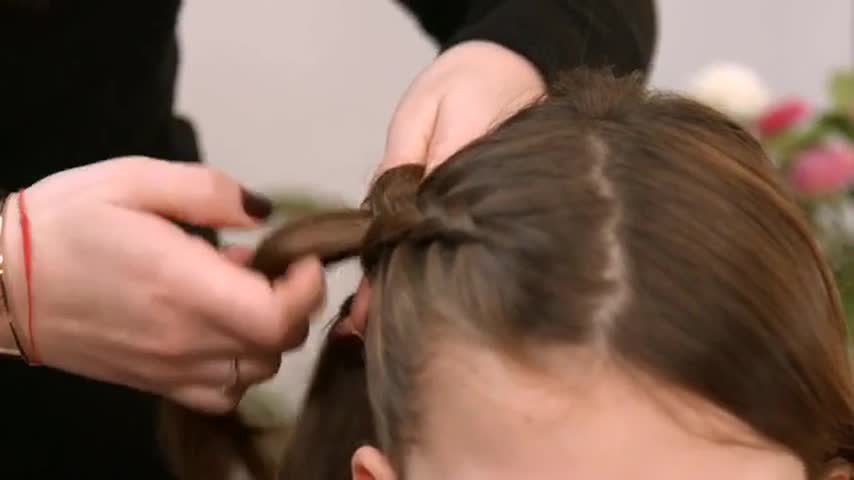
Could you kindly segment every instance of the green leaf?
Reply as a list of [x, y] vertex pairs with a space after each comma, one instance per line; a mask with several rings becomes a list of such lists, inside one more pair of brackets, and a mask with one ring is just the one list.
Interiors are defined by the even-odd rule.
[[854, 104], [854, 70], [843, 70], [836, 73], [831, 77], [830, 84], [830, 95], [833, 108], [838, 112], [847, 112]]
[[800, 146], [804, 144], [806, 139], [805, 132], [794, 130], [786, 130], [764, 140], [764, 146], [769, 155], [773, 158], [778, 167], [785, 171], [795, 152], [798, 151]]
[[765, 140], [764, 145], [769, 155], [773, 158], [780, 169], [784, 170], [788, 169], [790, 163], [798, 153], [819, 144], [826, 139], [836, 136], [844, 136], [854, 141], [854, 125], [847, 114], [831, 111], [824, 114], [805, 128], [786, 131]]
[[836, 282], [839, 290], [842, 302], [850, 328], [853, 320], [854, 322], [854, 258], [852, 258], [852, 252], [849, 251], [842, 254], [843, 258], [839, 259], [840, 262], [835, 269]]
[[785, 170], [796, 154], [821, 142], [824, 137], [829, 133], [835, 129], [835, 125], [820, 120], [803, 129], [788, 131], [775, 136], [767, 140], [765, 145], [770, 155], [776, 158], [780, 167]]
[[819, 121], [826, 130], [830, 133], [835, 133], [844, 136], [853, 141], [854, 141], [854, 123], [852, 123], [852, 119], [848, 112], [839, 112], [831, 111], [822, 116], [822, 117]]

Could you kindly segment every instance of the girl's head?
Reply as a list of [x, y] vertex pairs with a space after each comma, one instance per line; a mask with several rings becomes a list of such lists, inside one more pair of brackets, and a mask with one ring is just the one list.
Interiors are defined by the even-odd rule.
[[255, 266], [273, 276], [293, 257], [316, 251], [330, 261], [358, 254], [372, 289], [365, 336], [330, 336], [282, 468], [281, 478], [436, 479], [741, 479], [762, 480], [847, 479], [854, 413], [843, 318], [833, 281], [807, 227], [752, 137], [713, 111], [684, 99], [647, 93], [637, 80], [579, 71], [558, 84], [548, 96], [454, 156], [420, 183], [419, 167], [401, 167], [378, 179], [363, 209], [302, 219], [274, 235], [259, 249]]

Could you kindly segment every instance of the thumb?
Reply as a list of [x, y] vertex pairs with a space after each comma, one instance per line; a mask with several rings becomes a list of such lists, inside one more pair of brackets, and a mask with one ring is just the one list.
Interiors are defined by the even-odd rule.
[[436, 120], [439, 110], [439, 101], [431, 96], [419, 93], [417, 89], [406, 94], [397, 109], [390, 123], [384, 154], [377, 176], [388, 169], [405, 164], [424, 164], [435, 126]]
[[175, 220], [213, 227], [250, 227], [269, 216], [272, 211], [272, 202], [264, 197], [246, 190], [236, 181], [222, 172], [204, 165], [145, 159], [131, 159], [120, 176], [127, 184], [125, 189], [119, 193], [121, 205], [155, 213]]
[[429, 173], [434, 169], [461, 149], [487, 132], [490, 126], [489, 119], [482, 115], [478, 115], [474, 112], [459, 111], [441, 115], [436, 123], [427, 151], [424, 162], [426, 167], [426, 172]]

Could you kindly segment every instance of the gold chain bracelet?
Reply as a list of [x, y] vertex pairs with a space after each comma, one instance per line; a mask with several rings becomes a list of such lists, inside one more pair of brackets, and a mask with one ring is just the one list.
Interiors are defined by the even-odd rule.
[[8, 291], [6, 287], [5, 276], [6, 272], [5, 255], [1, 248], [5, 243], [3, 240], [5, 236], [7, 215], [6, 214], [8, 201], [10, 194], [3, 193], [0, 199], [0, 297], [2, 297], [2, 302], [3, 312], [6, 316], [8, 327], [14, 340], [16, 348], [12, 349], [4, 348], [0, 348], [0, 355], [6, 355], [20, 357], [29, 364], [25, 351], [21, 345], [20, 338], [17, 333], [14, 323], [14, 316], [10, 306]]

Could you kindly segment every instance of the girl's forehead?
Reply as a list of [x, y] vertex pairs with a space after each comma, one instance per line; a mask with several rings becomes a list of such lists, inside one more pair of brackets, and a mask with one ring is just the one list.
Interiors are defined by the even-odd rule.
[[437, 349], [438, 359], [432, 362], [420, 386], [418, 440], [411, 450], [406, 478], [416, 480], [441, 478], [451, 480], [522, 478], [549, 480], [619, 478], [662, 480], [690, 478], [695, 479], [806, 480], [803, 464], [792, 454], [768, 443], [744, 424], [706, 401], [628, 372], [583, 350], [563, 352], [568, 366], [561, 375], [523, 365], [494, 351], [472, 346], [456, 345]]

